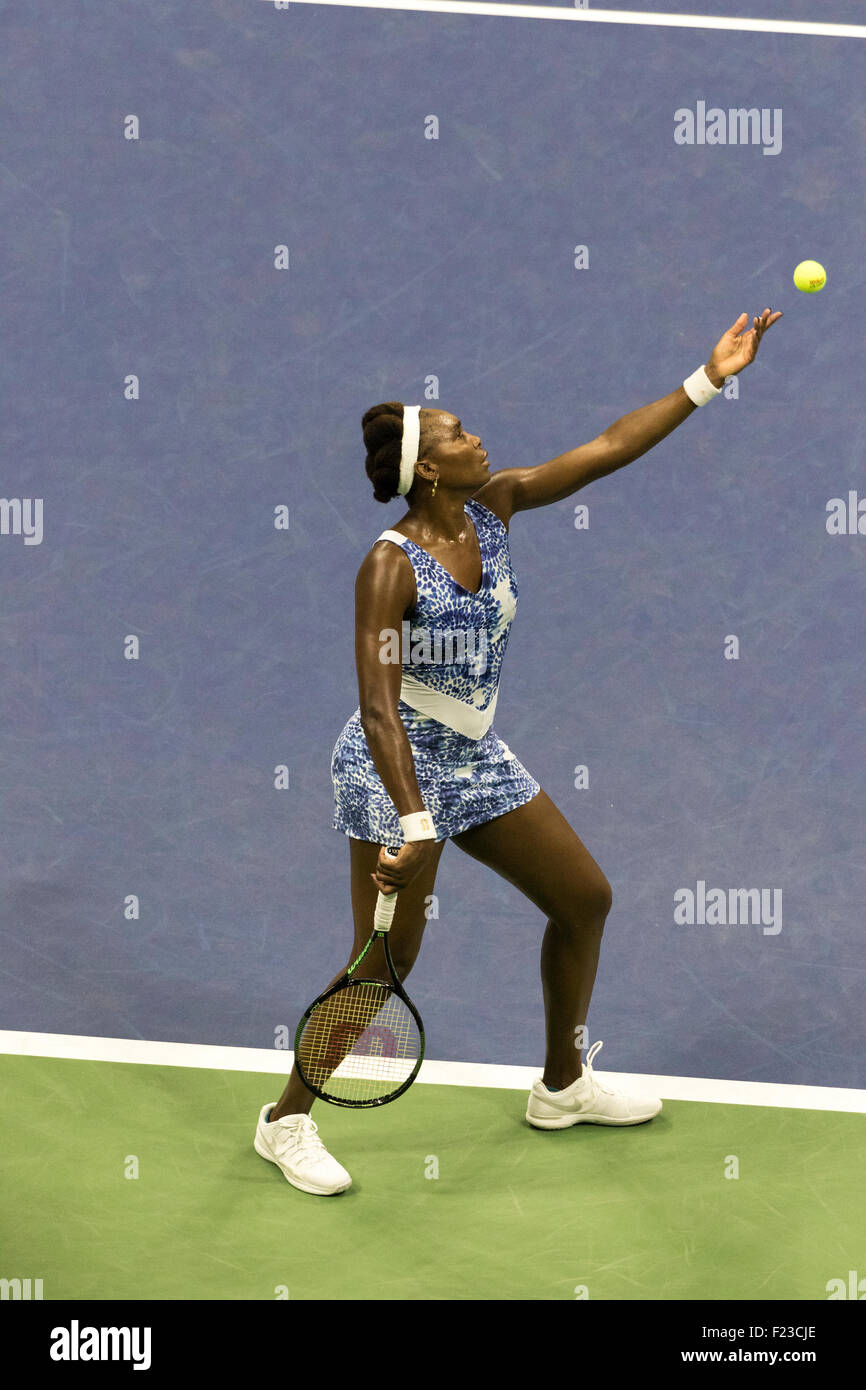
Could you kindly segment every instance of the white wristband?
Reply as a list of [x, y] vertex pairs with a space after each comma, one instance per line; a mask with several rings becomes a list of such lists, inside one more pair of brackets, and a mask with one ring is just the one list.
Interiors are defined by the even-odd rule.
[[713, 386], [709, 379], [703, 366], [702, 366], [683, 382], [683, 388], [690, 399], [696, 406], [703, 406], [719, 394], [723, 388]]
[[419, 812], [400, 817], [400, 823], [403, 833], [405, 842], [436, 838], [435, 828], [431, 817], [428, 811], [424, 810]]

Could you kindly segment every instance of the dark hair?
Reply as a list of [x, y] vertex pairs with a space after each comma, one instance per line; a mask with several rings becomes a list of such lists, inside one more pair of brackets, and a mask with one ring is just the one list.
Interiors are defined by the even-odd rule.
[[403, 423], [403, 404], [399, 402], [387, 402], [375, 406], [366, 412], [362, 419], [363, 438], [367, 453], [365, 467], [367, 475], [372, 482], [375, 500], [386, 503], [398, 494]]

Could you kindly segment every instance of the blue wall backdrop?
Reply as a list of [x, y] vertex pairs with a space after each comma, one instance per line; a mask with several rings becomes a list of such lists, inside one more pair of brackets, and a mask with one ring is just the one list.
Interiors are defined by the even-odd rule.
[[[360, 416], [382, 399], [442, 405], [482, 437], [493, 468], [541, 463], [680, 385], [741, 311], [784, 310], [754, 365], [650, 454], [564, 502], [514, 518], [511, 541], [522, 594], [503, 679], [496, 728], [560, 807], [606, 873], [615, 892], [588, 1027], [610, 1069], [845, 1086], [866, 1086], [862, 1045], [866, 514], [862, 388], [866, 97], [864, 41], [409, 13], [230, 0], [56, 4], [0, 7], [2, 35], [2, 588], [1, 1027], [267, 1047], [344, 961], [350, 935], [347, 840], [331, 829], [330, 749], [358, 699], [353, 663], [353, 583], [366, 549], [403, 508], [376, 504], [364, 474]], [[509, 886], [449, 845], [439, 873], [439, 904], [412, 979], [434, 1058], [536, 1064], [543, 1054], [539, 913]], [[699, 106], [781, 111], [781, 145], [675, 143], [675, 111]], [[725, 923], [677, 921], [676, 894], [757, 889], [776, 916]], [[759, 15], [862, 22], [859, 4], [765, 0]], [[793, 266], [808, 256], [828, 267], [827, 289], [805, 297], [792, 286]]]

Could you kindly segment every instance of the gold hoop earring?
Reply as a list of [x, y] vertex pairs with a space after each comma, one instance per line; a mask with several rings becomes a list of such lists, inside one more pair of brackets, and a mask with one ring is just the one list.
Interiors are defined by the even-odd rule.
[[439, 475], [437, 475], [435, 480], [431, 494], [431, 498], [435, 496], [438, 485]]

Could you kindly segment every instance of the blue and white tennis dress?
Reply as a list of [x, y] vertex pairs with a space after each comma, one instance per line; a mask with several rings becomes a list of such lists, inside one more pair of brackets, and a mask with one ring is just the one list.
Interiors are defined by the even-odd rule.
[[[472, 498], [463, 507], [476, 530], [482, 559], [482, 582], [477, 594], [465, 588], [426, 550], [396, 531], [386, 530], [378, 537], [401, 546], [413, 565], [418, 601], [394, 640], [392, 655], [401, 662], [402, 676], [398, 711], [411, 745], [419, 790], [435, 824], [437, 840], [443, 840], [528, 802], [541, 788], [492, 728], [502, 663], [519, 593], [510, 558], [507, 528], [491, 510]], [[373, 763], [357, 709], [340, 733], [332, 755], [331, 770], [335, 794], [334, 828], [358, 839], [394, 846], [404, 843], [397, 811]]]

